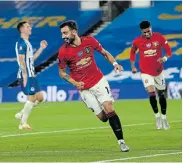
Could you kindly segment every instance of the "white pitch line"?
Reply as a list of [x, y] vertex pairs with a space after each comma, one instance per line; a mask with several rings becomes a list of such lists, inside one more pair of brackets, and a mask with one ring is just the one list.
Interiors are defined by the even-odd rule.
[[[67, 150], [69, 151], [65, 150], [54, 150], [52, 151], [26, 151], [22, 152], [24, 151], [20, 151], [14, 152], [16, 151], [8, 152], [0, 152], [1, 155], [30, 155], [37, 154], [41, 154], [45, 153], [43, 154], [49, 153], [47, 154], [54, 153], [94, 153], [99, 152], [108, 153], [115, 152], [119, 152], [119, 150]], [[156, 151], [157, 153], [157, 151], [161, 152], [159, 151], [164, 152], [162, 151], [171, 152], [169, 151], [173, 152], [177, 152], [181, 150], [175, 150], [167, 149], [165, 150], [150, 150], [152, 151]], [[146, 151], [145, 149], [144, 152]]]
[[161, 156], [172, 155], [177, 155], [183, 153], [181, 152], [173, 152], [171, 153], [164, 153], [160, 154], [148, 155], [133, 157], [129, 157], [116, 159], [106, 160], [99, 161], [93, 162], [91, 163], [102, 163], [116, 161], [130, 160], [144, 158], [148, 158]]
[[[93, 130], [104, 129], [109, 128], [111, 127], [107, 126], [105, 127], [98, 127], [82, 128], [71, 129], [61, 130], [49, 131], [35, 132], [27, 133], [17, 134], [1, 135], [0, 134], [0, 138], [15, 137], [21, 136], [34, 135], [47, 134], [58, 133], [69, 132], [78, 131]], [[138, 124], [133, 124], [123, 125], [123, 127], [129, 127], [138, 126], [151, 125], [155, 123], [140, 123]], [[178, 121], [173, 121], [170, 123], [178, 123], [182, 121], [180, 120]]]

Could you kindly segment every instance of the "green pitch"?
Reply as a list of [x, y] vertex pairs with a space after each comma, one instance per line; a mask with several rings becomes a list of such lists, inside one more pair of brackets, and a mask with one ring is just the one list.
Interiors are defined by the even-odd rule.
[[30, 125], [34, 128], [30, 131], [22, 131], [18, 130], [18, 121], [14, 118], [14, 114], [19, 111], [23, 104], [18, 103], [6, 104], [0, 104], [0, 161], [3, 162], [80, 162], [94, 162], [98, 161], [111, 162], [181, 162], [182, 156], [181, 136], [182, 132], [181, 114], [181, 100], [168, 100], [168, 119], [171, 129], [167, 131], [155, 129], [155, 119], [149, 104], [148, 100], [129, 100], [127, 101], [117, 101], [115, 104], [115, 108], [122, 122], [126, 144], [130, 147], [130, 152], [126, 153], [122, 153], [114, 135], [108, 124], [100, 122], [90, 110], [81, 102], [42, 103], [32, 111], [29, 121]]

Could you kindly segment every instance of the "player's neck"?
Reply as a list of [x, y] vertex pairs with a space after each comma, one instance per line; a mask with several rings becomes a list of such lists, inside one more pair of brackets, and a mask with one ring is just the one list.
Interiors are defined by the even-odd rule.
[[80, 45], [81, 45], [81, 39], [78, 35], [76, 38], [71, 45], [71, 46], [76, 47]]
[[25, 39], [26, 40], [30, 39], [29, 38], [29, 36], [24, 34], [21, 34], [21, 38]]

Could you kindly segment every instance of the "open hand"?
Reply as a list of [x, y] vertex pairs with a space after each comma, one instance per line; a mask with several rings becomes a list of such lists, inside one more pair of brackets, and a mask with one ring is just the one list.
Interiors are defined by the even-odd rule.
[[162, 64], [162, 63], [166, 62], [165, 58], [159, 58], [157, 61]]
[[136, 73], [137, 71], [136, 67], [133, 67], [132, 69], [132, 73]]
[[76, 82], [75, 87], [79, 90], [85, 89], [84, 88], [84, 82]]
[[124, 69], [123, 68], [121, 65], [117, 64], [115, 65], [114, 66], [114, 71], [116, 72], [120, 72]]

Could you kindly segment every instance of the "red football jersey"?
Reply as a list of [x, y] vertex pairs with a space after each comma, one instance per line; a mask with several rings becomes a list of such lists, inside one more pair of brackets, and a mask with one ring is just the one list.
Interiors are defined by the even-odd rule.
[[58, 66], [62, 69], [66, 68], [66, 66], [68, 66], [70, 71], [70, 75], [75, 81], [80, 82], [84, 82], [84, 89], [88, 89], [92, 87], [99, 82], [99, 81], [103, 76], [103, 75], [99, 68], [98, 68], [94, 59], [94, 50], [96, 50], [100, 52], [102, 51], [102, 47], [100, 43], [94, 38], [90, 36], [84, 36], [86, 37], [81, 37], [81, 43], [79, 46], [75, 47], [73, 47], [67, 44], [65, 44], [59, 49], [59, 53], [58, 57], [59, 61]]
[[172, 57], [172, 52], [170, 46], [169, 46], [167, 41], [164, 36], [159, 33], [153, 33], [151, 38], [149, 39], [147, 39], [143, 36], [141, 36], [135, 39], [133, 42], [130, 55], [130, 61], [135, 61], [136, 55], [136, 50], [139, 49], [140, 57], [139, 61], [140, 69], [141, 72], [144, 73], [154, 76], [158, 76], [163, 70], [163, 64], [160, 64], [157, 60], [160, 58], [162, 58], [162, 48], [164, 48], [166, 52], [166, 55], [170, 57], [171, 55]]

